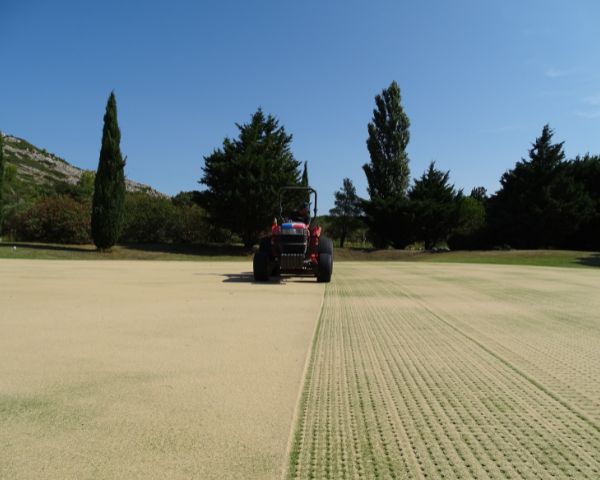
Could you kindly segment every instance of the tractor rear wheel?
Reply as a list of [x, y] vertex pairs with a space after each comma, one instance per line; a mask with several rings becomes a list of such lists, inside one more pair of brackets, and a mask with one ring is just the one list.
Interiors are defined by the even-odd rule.
[[270, 254], [271, 250], [271, 237], [264, 237], [260, 239], [259, 246], [259, 252]]
[[268, 269], [271, 276], [280, 276], [280, 272], [279, 263], [272, 261], [271, 250], [272, 252], [272, 245], [271, 238], [269, 235], [268, 237], [264, 237], [260, 239], [259, 246], [259, 252], [267, 255], [269, 260], [269, 265]]
[[332, 274], [333, 268], [333, 258], [332, 254], [326, 253], [320, 253], [318, 261], [318, 266], [317, 281], [321, 283], [326, 283], [330, 282]]
[[331, 239], [327, 237], [324, 236], [319, 239], [318, 249], [318, 253], [324, 253], [329, 254], [333, 256], [333, 243]]
[[323, 236], [319, 239], [318, 250], [317, 249], [319, 256], [318, 261], [317, 281], [320, 282], [326, 283], [330, 282], [333, 269], [333, 243], [330, 238]]
[[268, 281], [269, 277], [269, 255], [263, 252], [259, 252], [255, 253], [253, 261], [253, 273], [255, 281]]

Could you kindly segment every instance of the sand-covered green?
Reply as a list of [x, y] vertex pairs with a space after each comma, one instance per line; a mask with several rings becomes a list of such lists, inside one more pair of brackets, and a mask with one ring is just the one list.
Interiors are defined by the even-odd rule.
[[284, 464], [288, 439], [308, 351], [323, 296], [323, 285], [292, 281], [259, 285], [250, 282], [247, 263], [223, 262], [107, 262], [0, 260], [0, 479], [12, 479], [268, 479], [279, 478]]

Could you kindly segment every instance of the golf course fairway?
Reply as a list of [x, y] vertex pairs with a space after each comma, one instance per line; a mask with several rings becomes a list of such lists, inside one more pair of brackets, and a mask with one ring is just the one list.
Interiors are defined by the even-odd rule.
[[335, 281], [328, 286], [299, 411], [287, 477], [292, 479], [423, 478], [437, 479], [494, 478], [557, 478], [600, 479], [600, 276], [597, 271], [534, 267], [431, 264], [427, 265], [338, 263]]
[[247, 262], [100, 262], [3, 260], [0, 269], [0, 479], [168, 479], [279, 478], [285, 462], [286, 449], [308, 351], [320, 310], [324, 287], [312, 280], [262, 284], [252, 284]]
[[253, 282], [249, 262], [208, 262], [0, 260], [0, 478], [157, 479], [309, 479], [600, 478], [600, 270], [516, 266], [385, 262], [337, 262], [332, 283], [323, 286], [311, 278], [288, 278], [261, 284]]

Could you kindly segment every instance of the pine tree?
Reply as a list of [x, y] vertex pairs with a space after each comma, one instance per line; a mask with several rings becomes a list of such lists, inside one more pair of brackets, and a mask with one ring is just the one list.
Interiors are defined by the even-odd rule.
[[3, 192], [4, 188], [4, 173], [5, 167], [4, 163], [3, 142], [3, 135], [0, 131], [0, 235], [2, 235], [3, 218], [4, 206]]
[[583, 156], [578, 156], [573, 160], [568, 162], [567, 175], [573, 179], [578, 190], [590, 199], [590, 207], [588, 211], [582, 210], [578, 212], [581, 220], [581, 224], [574, 234], [572, 234], [566, 246], [573, 248], [597, 251], [600, 251], [600, 155], [593, 155], [587, 154]]
[[[203, 199], [213, 225], [226, 228], [241, 237], [246, 247], [250, 247], [258, 240], [260, 233], [268, 227], [278, 210], [279, 191], [281, 187], [300, 184], [300, 163], [294, 159], [291, 149], [292, 138], [272, 115], [265, 116], [260, 108], [252, 116], [250, 123], [241, 125], [236, 124], [240, 134], [237, 139], [226, 138], [223, 142], [223, 146], [204, 158], [203, 176], [200, 182], [208, 187]], [[294, 196], [292, 202], [297, 204], [298, 196]]]
[[564, 142], [552, 144], [553, 133], [549, 125], [544, 125], [541, 136], [535, 140], [529, 152], [529, 159], [523, 159], [515, 165], [514, 169], [508, 171], [501, 177], [501, 189], [490, 200], [490, 222], [498, 242], [521, 248], [560, 247], [576, 232], [580, 224], [592, 207], [590, 198], [568, 173], [563, 147]]
[[421, 177], [415, 181], [409, 195], [414, 213], [414, 228], [416, 240], [423, 241], [426, 249], [430, 249], [440, 242], [446, 241], [452, 230], [457, 226], [459, 210], [459, 201], [462, 197], [462, 192], [456, 192], [454, 186], [449, 183], [449, 172], [444, 172], [435, 168], [435, 162], [431, 162], [430, 166]]
[[477, 186], [479, 187], [475, 187], [471, 190], [470, 197], [477, 200], [481, 202], [485, 202], [488, 198], [487, 190], [486, 188], [482, 186]]
[[121, 136], [117, 119], [117, 108], [115, 94], [111, 92], [106, 107], [99, 162], [95, 178], [92, 208], [92, 235], [94, 242], [98, 249], [103, 250], [109, 249], [117, 242], [122, 227], [125, 191], [125, 178], [124, 171], [125, 161], [122, 157], [120, 149], [120, 140]]
[[335, 207], [331, 209], [329, 213], [332, 220], [333, 234], [340, 239], [340, 247], [343, 248], [346, 238], [358, 229], [362, 223], [360, 218], [362, 211], [359, 198], [352, 182], [349, 178], [344, 178], [342, 188], [334, 194], [335, 198]]

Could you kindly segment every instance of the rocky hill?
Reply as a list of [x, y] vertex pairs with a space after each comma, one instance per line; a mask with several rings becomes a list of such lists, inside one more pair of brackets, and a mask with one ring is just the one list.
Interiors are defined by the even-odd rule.
[[[65, 160], [57, 156], [31, 144], [25, 140], [11, 135], [0, 133], [4, 140], [4, 156], [7, 163], [15, 166], [17, 177], [24, 182], [40, 185], [46, 184], [50, 185], [62, 182], [70, 184], [77, 184], [85, 170], [79, 168], [72, 165]], [[147, 185], [127, 179], [125, 188], [130, 192], [145, 192], [160, 196], [164, 195]]]

